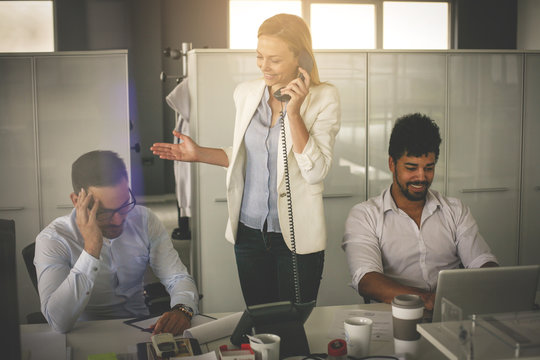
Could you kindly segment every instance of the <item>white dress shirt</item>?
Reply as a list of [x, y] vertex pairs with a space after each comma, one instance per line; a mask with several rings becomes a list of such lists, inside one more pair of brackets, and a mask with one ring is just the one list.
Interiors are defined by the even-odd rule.
[[75, 208], [71, 214], [56, 219], [37, 236], [34, 263], [36, 267], [41, 305], [41, 309], [50, 325], [57, 331], [66, 332], [72, 328], [77, 320], [92, 320], [114, 318], [125, 318], [143, 316], [148, 314], [143, 295], [143, 277], [148, 264], [164, 285], [171, 296], [171, 306], [181, 303], [191, 307], [197, 312], [198, 294], [194, 281], [181, 261], [164, 227], [154, 213], [142, 206], [136, 206], [126, 217], [123, 233], [116, 239], [104, 239], [100, 257], [97, 259], [84, 251], [84, 241], [76, 225], [76, 213]]
[[477, 268], [490, 261], [497, 262], [489, 247], [479, 232], [477, 224], [467, 207], [459, 199], [446, 197], [433, 190], [428, 191], [421, 218], [420, 229], [411, 217], [397, 207], [388, 188], [378, 196], [356, 205], [352, 208], [346, 222], [342, 247], [345, 251], [352, 279], [352, 286], [358, 291], [358, 283], [367, 272], [378, 272], [404, 285], [416, 287], [433, 292], [436, 288], [439, 270], [458, 268], [461, 262], [465, 268]]

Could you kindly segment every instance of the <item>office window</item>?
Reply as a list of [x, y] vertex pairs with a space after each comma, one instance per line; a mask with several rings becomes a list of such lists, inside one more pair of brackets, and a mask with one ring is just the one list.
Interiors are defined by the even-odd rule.
[[0, 1], [0, 52], [47, 52], [54, 51], [54, 33], [53, 10], [53, 1]]
[[448, 49], [449, 42], [448, 37], [448, 3], [414, 2], [403, 2], [385, 1], [383, 5], [383, 49]]
[[371, 4], [312, 4], [310, 10], [310, 27], [312, 35], [313, 48], [318, 49], [372, 49], [376, 48], [375, 18], [375, 5]]
[[232, 49], [255, 49], [257, 45], [257, 31], [262, 22], [269, 17], [279, 13], [288, 13], [300, 16], [302, 15], [302, 5], [301, 1], [280, 0], [279, 1], [271, 0], [230, 0], [229, 7], [229, 47]]
[[284, 12], [302, 16], [309, 24], [311, 30], [314, 49], [449, 49], [449, 19], [450, 13], [449, 1], [444, 0], [402, 1], [365, 0], [230, 0], [229, 35], [230, 48], [255, 49], [257, 41], [256, 36], [258, 27], [265, 19], [275, 14]]

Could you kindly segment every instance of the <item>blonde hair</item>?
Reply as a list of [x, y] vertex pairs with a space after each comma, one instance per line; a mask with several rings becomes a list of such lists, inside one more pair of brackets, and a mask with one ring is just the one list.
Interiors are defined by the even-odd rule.
[[309, 27], [301, 17], [295, 15], [282, 13], [272, 16], [264, 21], [259, 28], [258, 33], [258, 37], [265, 35], [278, 37], [286, 43], [295, 56], [299, 56], [303, 51], [307, 52], [313, 61], [313, 67], [310, 73], [311, 81], [311, 85], [320, 85], [320, 80], [317, 67], [312, 48], [312, 42]]

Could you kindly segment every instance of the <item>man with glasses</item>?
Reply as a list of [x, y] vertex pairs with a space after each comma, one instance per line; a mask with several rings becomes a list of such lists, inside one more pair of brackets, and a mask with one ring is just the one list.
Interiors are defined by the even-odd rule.
[[116, 153], [109, 151], [92, 151], [81, 156], [72, 164], [72, 181], [74, 192], [70, 195], [74, 208], [71, 214], [56, 219], [37, 236], [34, 263], [36, 267], [42, 312], [53, 329], [60, 332], [69, 332], [78, 320], [91, 320], [140, 317], [148, 314], [143, 295], [143, 279], [146, 268], [149, 264], [154, 273], [165, 286], [171, 297], [171, 311], [164, 313], [154, 326], [153, 333], [168, 332], [177, 335], [190, 326], [191, 316], [197, 312], [198, 294], [194, 281], [181, 261], [164, 227], [154, 213], [142, 206], [138, 206], [129, 187], [127, 171], [123, 161]]

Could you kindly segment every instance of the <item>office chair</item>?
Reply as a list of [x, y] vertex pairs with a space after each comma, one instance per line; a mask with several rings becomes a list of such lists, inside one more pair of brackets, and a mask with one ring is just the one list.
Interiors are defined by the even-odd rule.
[[[35, 267], [33, 263], [35, 251], [35, 243], [33, 242], [22, 249], [22, 253], [21, 251], [27, 270], [28, 274], [33, 285], [37, 293], [38, 292], [37, 281], [37, 276]], [[32, 324], [47, 323], [47, 322], [44, 316], [41, 312], [34, 312], [26, 315], [27, 323]]]

